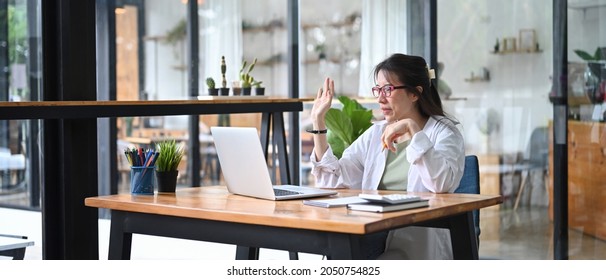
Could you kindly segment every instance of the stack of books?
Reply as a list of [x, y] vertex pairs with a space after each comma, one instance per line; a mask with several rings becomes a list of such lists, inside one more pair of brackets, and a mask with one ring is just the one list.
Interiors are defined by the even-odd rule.
[[382, 213], [383, 212], [387, 212], [410, 209], [429, 206], [429, 200], [417, 196], [405, 194], [390, 194], [386, 195], [372, 194], [359, 194], [359, 196], [338, 198], [334, 199], [310, 200], [304, 200], [303, 203], [307, 205], [330, 208], [333, 207], [345, 206], [350, 210], [374, 212]]

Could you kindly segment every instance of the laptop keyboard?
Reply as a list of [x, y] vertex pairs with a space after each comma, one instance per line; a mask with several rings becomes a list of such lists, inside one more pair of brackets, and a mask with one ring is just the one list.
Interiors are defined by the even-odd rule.
[[300, 192], [293, 191], [280, 189], [274, 189], [275, 196], [279, 196], [292, 195], [300, 194]]

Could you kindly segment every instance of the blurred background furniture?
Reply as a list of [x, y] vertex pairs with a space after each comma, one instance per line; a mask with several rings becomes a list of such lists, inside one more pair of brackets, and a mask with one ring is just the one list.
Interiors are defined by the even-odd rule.
[[25, 159], [25, 155], [21, 154], [11, 154], [11, 150], [5, 147], [0, 147], [0, 194], [6, 194], [13, 193], [21, 191], [24, 187], [25, 171], [26, 163]]
[[[516, 200], [514, 206], [514, 211], [518, 208], [521, 198], [524, 194], [525, 189], [527, 193], [525, 196], [528, 202], [528, 206], [532, 204], [533, 187], [540, 187], [538, 186], [533, 186], [533, 182], [540, 182], [541, 190], [545, 190], [544, 196], [547, 195], [546, 183], [548, 171], [548, 155], [549, 151], [548, 134], [548, 127], [537, 127], [532, 132], [524, 159], [519, 163], [517, 165], [522, 174], [522, 178], [520, 186], [516, 196]], [[537, 172], [539, 180], [530, 180], [533, 176], [533, 172]], [[531, 185], [527, 188], [524, 187], [528, 184]]]
[[[606, 241], [606, 200], [606, 148], [606, 124], [599, 122], [589, 122], [568, 120], [568, 225], [570, 229], [574, 229], [601, 240]], [[549, 176], [549, 217], [553, 222], [553, 206], [553, 176]], [[553, 141], [549, 140], [549, 157], [553, 159]], [[553, 160], [549, 160], [549, 170], [553, 172]], [[551, 122], [549, 131], [553, 132]], [[554, 137], [551, 132], [548, 137]]]

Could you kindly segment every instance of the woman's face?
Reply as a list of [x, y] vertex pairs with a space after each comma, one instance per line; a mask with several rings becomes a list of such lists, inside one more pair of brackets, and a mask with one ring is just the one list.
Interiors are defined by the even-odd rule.
[[[381, 110], [387, 121], [390, 122], [412, 117], [416, 110], [415, 101], [419, 100], [415, 94], [411, 93], [408, 88], [393, 89], [389, 97], [387, 97], [382, 92], [377, 99]], [[396, 76], [384, 71], [380, 71], [377, 76], [377, 86], [382, 88], [387, 85], [398, 86], [406, 85], [398, 81]]]

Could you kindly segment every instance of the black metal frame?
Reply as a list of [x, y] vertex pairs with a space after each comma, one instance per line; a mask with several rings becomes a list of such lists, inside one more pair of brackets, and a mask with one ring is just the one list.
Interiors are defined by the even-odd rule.
[[192, 102], [184, 101], [181, 103], [173, 101], [145, 101], [145, 103], [134, 102], [106, 101], [101, 101], [78, 105], [79, 104], [57, 102], [55, 105], [38, 105], [34, 102], [21, 103], [7, 102], [0, 102], [2, 109], [0, 112], [0, 120], [7, 119], [77, 119], [134, 116], [158, 116], [181, 115], [220, 114], [247, 113], [272, 112], [297, 112], [302, 111], [303, 106], [301, 101], [284, 102], [272, 102], [269, 98], [267, 102], [237, 103], [216, 103]]
[[568, 251], [568, 139], [567, 135], [568, 127], [568, 100], [567, 96], [568, 86], [568, 59], [567, 54], [568, 50], [567, 29], [567, 0], [553, 0], [553, 88], [550, 96], [550, 100], [553, 104], [553, 175], [553, 208], [554, 226], [553, 224], [554, 259], [565, 260], [569, 258]]
[[[362, 259], [364, 254], [360, 249], [360, 241], [364, 235], [281, 227], [208, 220], [153, 214], [113, 210], [111, 217], [110, 241], [108, 259], [130, 259], [132, 239], [132, 234], [140, 234], [231, 244], [237, 245], [236, 259], [258, 259], [259, 253], [259, 248], [267, 248], [325, 255], [330, 259]], [[471, 211], [414, 225], [450, 229], [454, 259], [478, 259], [478, 250], [472, 216]]]

